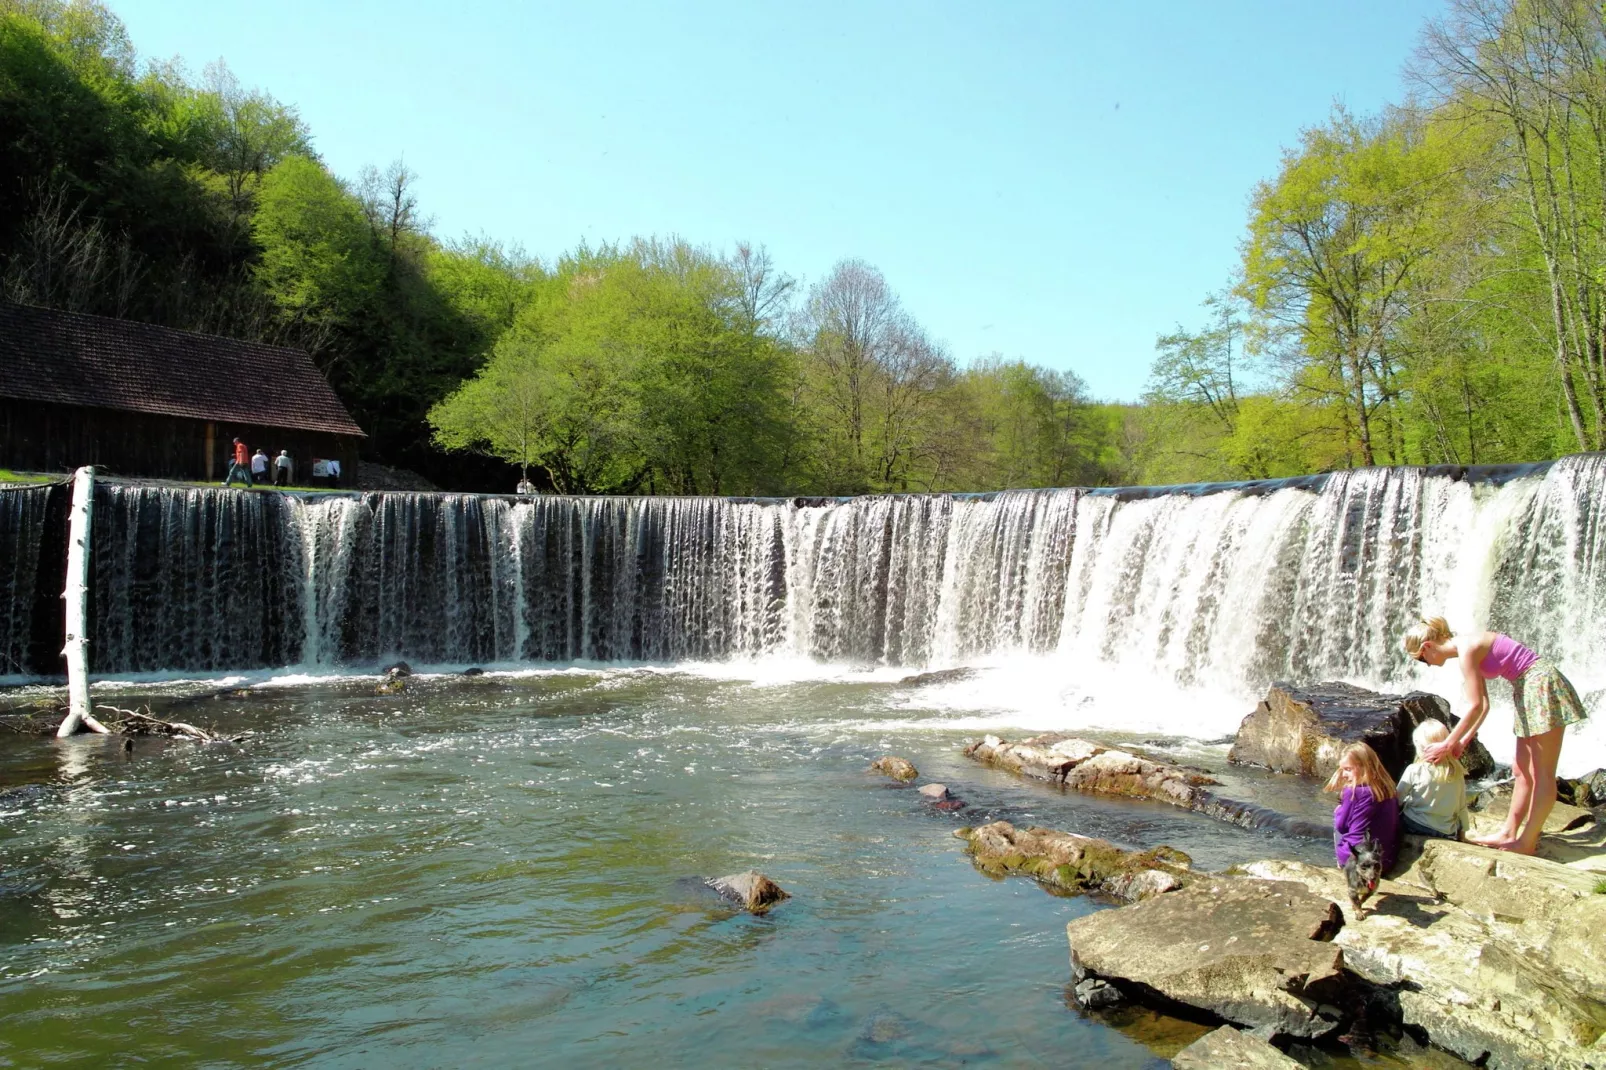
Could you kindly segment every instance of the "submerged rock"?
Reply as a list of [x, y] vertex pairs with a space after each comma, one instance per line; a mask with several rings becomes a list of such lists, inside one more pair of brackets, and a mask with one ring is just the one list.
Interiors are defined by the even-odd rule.
[[790, 894], [765, 875], [751, 870], [745, 872], [707, 880], [706, 884], [722, 895], [741, 904], [748, 911], [755, 914], [763, 914], [776, 904], [790, 898]]
[[399, 676], [385, 679], [376, 685], [374, 690], [376, 695], [386, 695], [402, 693], [406, 691], [406, 683], [405, 678]]
[[[1365, 742], [1375, 751], [1396, 780], [1415, 757], [1411, 733], [1420, 722], [1434, 717], [1452, 728], [1458, 721], [1442, 698], [1422, 692], [1391, 696], [1337, 682], [1299, 688], [1279, 682], [1242, 722], [1229, 755], [1229, 761], [1325, 779], [1336, 769], [1341, 750], [1350, 743]], [[1462, 758], [1469, 778], [1478, 779], [1492, 774], [1495, 764], [1482, 744], [1475, 741]]]
[[916, 779], [919, 775], [917, 768], [908, 759], [896, 756], [884, 756], [873, 761], [869, 767], [868, 772], [884, 775], [901, 782], [907, 782]]
[[1178, 1070], [1288, 1070], [1300, 1070], [1301, 1065], [1265, 1041], [1230, 1026], [1223, 1026], [1200, 1038], [1177, 1053], [1172, 1060], [1172, 1066]]
[[1130, 996], [1159, 996], [1271, 1035], [1314, 1039], [1329, 1036], [1341, 1026], [1354, 982], [1344, 970], [1342, 952], [1329, 941], [1343, 923], [1338, 906], [1295, 883], [1239, 877], [1198, 877], [1182, 889], [1117, 910], [1101, 911], [1072, 921], [1067, 927], [1073, 980], [1101, 979]]
[[974, 865], [993, 875], [1014, 874], [1029, 876], [1053, 888], [1071, 892], [1100, 891], [1130, 901], [1148, 898], [1181, 887], [1192, 861], [1183, 852], [1163, 846], [1142, 852], [1124, 850], [1105, 840], [1035, 826], [1022, 830], [1003, 820], [985, 826], [955, 830], [955, 837], [965, 840]]
[[381, 668], [380, 673], [388, 678], [408, 677], [413, 674], [410, 665], [404, 661], [397, 661]]
[[485, 671], [482, 667], [469, 667], [462, 671], [461, 675], [465, 677], [474, 677], [484, 675]]

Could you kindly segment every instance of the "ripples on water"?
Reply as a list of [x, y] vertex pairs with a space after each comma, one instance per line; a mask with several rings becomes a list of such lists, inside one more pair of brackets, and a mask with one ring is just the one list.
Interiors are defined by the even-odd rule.
[[[970, 867], [951, 829], [999, 817], [1107, 836], [1132, 846], [1179, 843], [1207, 868], [1255, 856], [1326, 858], [1324, 845], [1224, 827], [1165, 807], [1070, 797], [971, 765], [957, 754], [963, 736], [912, 693], [879, 680], [753, 683], [680, 673], [616, 670], [415, 681], [407, 695], [373, 697], [370, 680], [300, 684], [227, 699], [196, 698], [194, 687], [166, 687], [156, 710], [251, 735], [236, 747], [140, 740], [129, 757], [96, 739], [10, 742], [0, 758], [0, 1066], [123, 1065], [401, 1067], [613, 1064], [807, 1066], [844, 1064], [1151, 1067], [1202, 1029], [1175, 1021], [1137, 1026], [1155, 1049], [1067, 1008], [1065, 922], [1101, 906], [1089, 898], [1054, 898], [1026, 880], [989, 881]], [[914, 793], [863, 773], [873, 756], [901, 752], [976, 805], [959, 817], [924, 810]], [[732, 912], [697, 880], [752, 867], [770, 874], [795, 896], [763, 919]]]

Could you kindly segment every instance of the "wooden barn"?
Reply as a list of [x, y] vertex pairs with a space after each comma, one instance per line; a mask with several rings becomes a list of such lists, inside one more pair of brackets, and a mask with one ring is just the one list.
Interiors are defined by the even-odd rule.
[[296, 482], [307, 483], [313, 459], [339, 459], [346, 483], [355, 480], [358, 445], [364, 435], [306, 352], [134, 322], [0, 302], [0, 468], [61, 473], [89, 463], [104, 467], [110, 474], [188, 480], [222, 480], [235, 436], [273, 456], [286, 449], [296, 462]]

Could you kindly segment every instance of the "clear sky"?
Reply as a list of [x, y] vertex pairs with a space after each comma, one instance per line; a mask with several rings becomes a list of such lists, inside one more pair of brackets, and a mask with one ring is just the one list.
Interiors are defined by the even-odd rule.
[[764, 2], [482, 2], [287, 0], [262, 5], [201, 0], [109, 0], [144, 57], [181, 57], [194, 73], [221, 56], [241, 80], [298, 107], [327, 163], [344, 178], [401, 156], [420, 177], [421, 205], [441, 237], [486, 233], [548, 261], [578, 242], [673, 234], [721, 249], [743, 239], [767, 245], [781, 268], [812, 283], [841, 258], [860, 257], [881, 269], [911, 312], [961, 363], [992, 352], [1077, 371], [1099, 398], [1133, 400], [1142, 392], [1157, 333], [1202, 323], [1198, 303], [1233, 271], [1254, 183], [1274, 175], [1281, 151], [1340, 101], [1362, 114], [1404, 98], [1403, 71], [1424, 20], [1441, 12], [1442, 0], [1152, 0], [1148, 3]]

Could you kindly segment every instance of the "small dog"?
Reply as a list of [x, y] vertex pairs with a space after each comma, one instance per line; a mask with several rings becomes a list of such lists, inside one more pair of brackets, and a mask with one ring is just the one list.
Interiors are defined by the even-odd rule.
[[1375, 893], [1382, 874], [1381, 846], [1368, 830], [1359, 845], [1352, 849], [1350, 857], [1343, 867], [1346, 877], [1350, 898], [1357, 917], [1363, 916], [1363, 903]]

